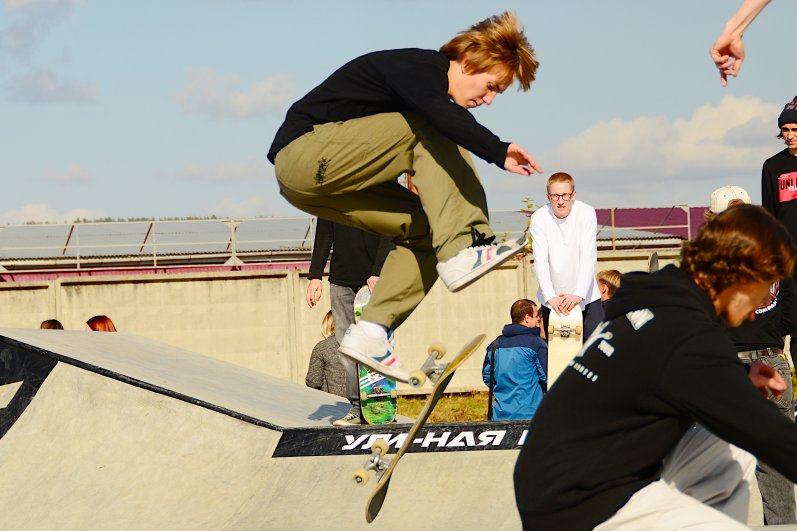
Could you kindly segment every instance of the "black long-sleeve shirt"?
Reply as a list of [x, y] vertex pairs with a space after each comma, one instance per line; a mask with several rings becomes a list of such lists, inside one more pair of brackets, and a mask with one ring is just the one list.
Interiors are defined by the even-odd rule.
[[762, 169], [762, 205], [786, 226], [793, 238], [797, 241], [797, 199], [797, 160], [797, 156], [789, 154], [788, 149], [785, 149], [764, 162]]
[[370, 276], [379, 276], [383, 264], [393, 245], [390, 238], [373, 234], [359, 229], [318, 218], [308, 279], [321, 279], [326, 264], [331, 252], [330, 271], [329, 282], [337, 285], [357, 287], [364, 285]]
[[695, 420], [722, 439], [746, 449], [793, 481], [797, 481], [797, 427], [780, 413], [751, 383], [733, 345], [718, 318], [710, 298], [685, 271], [670, 265], [655, 274], [635, 273], [624, 275], [622, 285], [606, 306], [606, 319], [585, 344], [584, 350], [560, 376], [537, 410], [515, 468], [516, 498], [525, 529], [591, 529], [613, 515], [637, 491], [659, 478], [663, 462]]
[[285, 120], [279, 129], [268, 153], [268, 159], [273, 163], [277, 153], [295, 139], [312, 130], [314, 125], [347, 120], [383, 113], [411, 111], [417, 113], [447, 138], [481, 158], [503, 168], [509, 144], [502, 141], [487, 128], [479, 124], [470, 112], [451, 101], [448, 92], [448, 79], [449, 59], [439, 51], [416, 49], [401, 49], [375, 52], [356, 58], [343, 66], [305, 96], [290, 107]]
[[745, 321], [738, 327], [726, 329], [738, 352], [768, 348], [784, 348], [783, 336], [797, 334], [797, 324], [796, 320], [797, 302], [794, 281], [791, 277], [773, 284], [770, 290], [773, 298], [770, 303], [757, 309], [756, 308], [754, 321]]

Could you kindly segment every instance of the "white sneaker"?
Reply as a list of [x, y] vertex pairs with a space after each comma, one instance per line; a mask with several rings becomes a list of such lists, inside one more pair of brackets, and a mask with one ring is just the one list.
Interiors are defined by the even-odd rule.
[[525, 232], [518, 239], [509, 241], [465, 248], [453, 257], [443, 262], [439, 262], [436, 267], [438, 274], [449, 290], [453, 292], [461, 290], [483, 276], [492, 269], [504, 263], [510, 258], [524, 249], [527, 244], [527, 238]]
[[349, 326], [339, 347], [338, 352], [375, 371], [393, 379], [407, 383], [410, 377], [410, 371], [406, 370], [394, 355], [394, 343], [392, 339], [392, 334], [388, 337], [372, 338], [365, 333], [358, 322]]

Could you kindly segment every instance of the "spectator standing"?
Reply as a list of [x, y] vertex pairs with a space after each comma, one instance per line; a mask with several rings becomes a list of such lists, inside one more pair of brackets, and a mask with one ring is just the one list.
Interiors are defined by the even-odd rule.
[[560, 172], [550, 176], [547, 183], [547, 197], [549, 202], [533, 213], [530, 225], [535, 271], [539, 284], [537, 296], [540, 302], [544, 329], [548, 329], [550, 311], [566, 315], [578, 304], [583, 312], [584, 337], [587, 338], [603, 319], [604, 314], [595, 274], [597, 259], [597, 217], [594, 208], [576, 199], [575, 181], [568, 173]]
[[[778, 125], [779, 129], [778, 138], [782, 139], [786, 147], [781, 151], [765, 161], [762, 168], [761, 188], [763, 206], [785, 225], [792, 237], [797, 241], [797, 96], [792, 102], [787, 103], [778, 118]], [[790, 340], [790, 352], [793, 363], [797, 358], [797, 339], [793, 335]], [[792, 275], [797, 283], [797, 270]]]
[[[383, 263], [393, 246], [389, 238], [380, 236], [352, 227], [318, 218], [315, 237], [308, 276], [309, 282], [305, 300], [311, 308], [315, 307], [323, 292], [322, 274], [331, 253], [329, 273], [331, 311], [335, 325], [335, 335], [339, 345], [347, 329], [354, 322], [354, 299], [357, 291], [366, 284], [372, 291], [378, 280]], [[345, 371], [346, 397], [352, 406], [348, 414], [332, 423], [339, 426], [362, 423], [360, 407], [359, 378], [356, 361], [341, 355], [340, 361]]]
[[491, 391], [491, 408], [492, 414], [488, 420], [502, 420], [531, 419], [542, 399], [547, 382], [547, 344], [540, 337], [540, 317], [535, 303], [527, 299], [521, 299], [514, 302], [510, 310], [511, 323], [504, 326], [501, 335], [488, 346], [483, 366], [483, 380]]
[[[794, 280], [789, 277], [773, 283], [770, 289], [770, 300], [756, 308], [754, 320], [744, 322], [737, 327], [726, 329], [736, 349], [740, 360], [747, 365], [758, 360], [777, 371], [785, 381], [786, 389], [782, 395], [771, 398], [773, 402], [787, 419], [794, 422], [793, 389], [790, 368], [784, 352], [784, 336], [794, 334], [796, 305]], [[794, 484], [766, 463], [759, 461], [756, 470], [756, 476], [762, 499], [764, 520], [766, 525], [783, 524], [797, 524], [797, 508], [795, 503]], [[750, 204], [750, 198], [746, 190], [737, 186], [725, 186], [714, 191], [711, 196], [711, 209], [706, 212], [705, 217], [708, 222], [718, 214], [737, 204]]]

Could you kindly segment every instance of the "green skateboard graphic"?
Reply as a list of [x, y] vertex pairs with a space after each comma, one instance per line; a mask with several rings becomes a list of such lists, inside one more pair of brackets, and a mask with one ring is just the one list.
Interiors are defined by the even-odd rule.
[[[363, 417], [368, 424], [384, 424], [394, 421], [397, 409], [397, 400], [396, 381], [372, 370], [362, 365], [358, 364], [360, 399], [360, 406]], [[354, 305], [354, 321], [358, 322], [363, 312], [363, 308], [369, 303], [371, 292], [367, 286], [363, 286], [355, 296]]]

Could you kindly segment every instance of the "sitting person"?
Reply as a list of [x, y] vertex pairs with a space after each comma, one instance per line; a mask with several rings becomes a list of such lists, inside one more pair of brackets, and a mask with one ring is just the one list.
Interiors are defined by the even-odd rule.
[[547, 344], [540, 337], [540, 317], [535, 302], [525, 299], [521, 299], [514, 302], [509, 313], [513, 323], [505, 325], [500, 336], [488, 346], [483, 368], [483, 380], [491, 391], [489, 420], [531, 419], [542, 399], [547, 383]]
[[86, 330], [90, 331], [107, 332], [118, 332], [112, 320], [108, 317], [104, 315], [98, 315], [89, 319], [86, 323]]
[[621, 273], [617, 270], [611, 269], [609, 270], [602, 270], [597, 273], [596, 278], [600, 294], [601, 303], [604, 303], [612, 297], [617, 289], [620, 287], [621, 279]]
[[335, 335], [335, 327], [332, 312], [328, 311], [322, 321], [322, 334], [323, 340], [316, 344], [313, 348], [305, 381], [307, 386], [316, 389], [346, 398], [346, 373], [337, 350], [339, 345]]

